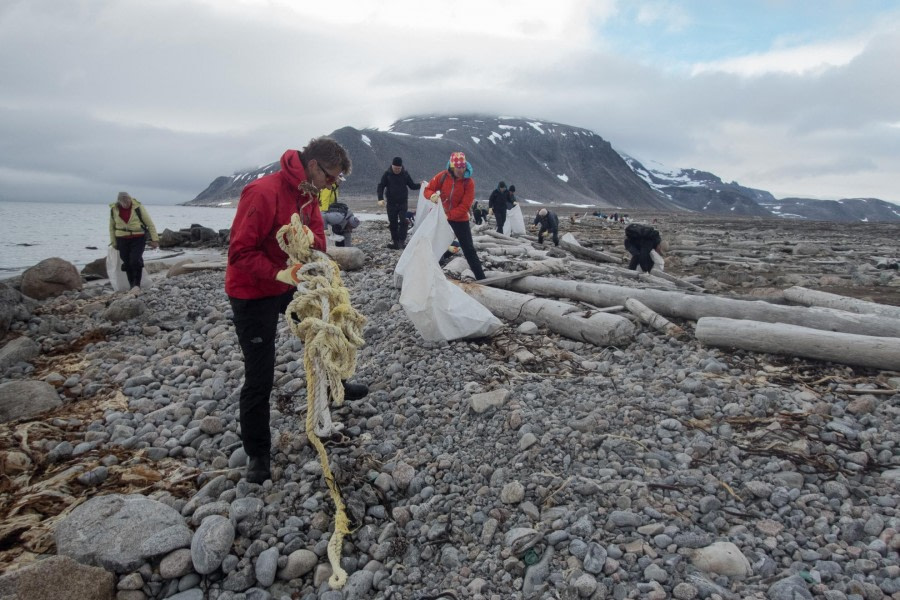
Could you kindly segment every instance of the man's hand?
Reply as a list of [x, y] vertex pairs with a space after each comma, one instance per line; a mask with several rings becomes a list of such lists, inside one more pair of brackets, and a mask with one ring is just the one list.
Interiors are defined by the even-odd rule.
[[383, 199], [379, 199], [377, 203], [378, 203], [378, 206], [383, 207], [384, 207], [386, 203], [385, 202]]
[[494, 209], [490, 208], [488, 210], [488, 215], [493, 215], [493, 210]]
[[441, 197], [441, 192], [437, 191], [428, 199], [433, 203], [437, 203], [440, 201]]
[[299, 283], [298, 271], [303, 267], [303, 264], [296, 264], [279, 271], [276, 275], [275, 279], [288, 285], [295, 286]]
[[159, 242], [157, 241], [151, 241], [150, 240], [149, 245], [152, 249], [158, 249], [159, 247]]

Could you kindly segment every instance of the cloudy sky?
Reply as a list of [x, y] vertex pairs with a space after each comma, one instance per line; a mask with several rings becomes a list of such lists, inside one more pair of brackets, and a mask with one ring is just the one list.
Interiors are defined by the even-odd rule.
[[457, 0], [451, 3], [420, 0], [327, 0], [0, 0], [0, 200], [113, 201], [120, 188], [151, 204], [190, 201], [217, 176], [275, 161], [283, 151], [344, 126], [385, 128], [396, 119], [427, 113], [515, 115], [592, 129], [622, 151], [649, 163], [704, 169], [747, 186], [769, 190], [778, 197], [796, 195], [821, 198], [876, 197], [900, 203], [900, 3], [893, 0]]

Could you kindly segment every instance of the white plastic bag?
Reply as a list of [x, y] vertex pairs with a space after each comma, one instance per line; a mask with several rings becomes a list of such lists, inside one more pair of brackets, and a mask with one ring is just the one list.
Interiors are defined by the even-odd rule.
[[424, 183], [420, 188], [416, 208], [414, 226], [408, 231], [408, 235], [412, 236], [416, 232], [419, 227], [419, 224], [425, 219], [427, 215], [437, 204], [430, 202], [424, 195], [426, 187]]
[[[113, 246], [109, 246], [106, 261], [106, 267], [109, 280], [113, 290], [117, 292], [126, 291], [130, 289], [128, 282], [127, 274], [122, 269], [122, 262], [117, 248]], [[141, 288], [146, 289], [152, 287], [152, 281], [145, 266], [142, 272]]]
[[517, 204], [511, 209], [507, 210], [507, 214], [502, 233], [508, 236], [525, 235], [525, 227], [523, 214], [519, 205]]
[[435, 206], [429, 201], [425, 201], [432, 207], [423, 207], [424, 216], [417, 215], [415, 232], [395, 267], [395, 273], [403, 278], [400, 302], [419, 334], [427, 341], [451, 340], [470, 337], [481, 337], [493, 334], [503, 325], [489, 310], [445, 278], [438, 261], [455, 237], [447, 221], [443, 210], [434, 210]]

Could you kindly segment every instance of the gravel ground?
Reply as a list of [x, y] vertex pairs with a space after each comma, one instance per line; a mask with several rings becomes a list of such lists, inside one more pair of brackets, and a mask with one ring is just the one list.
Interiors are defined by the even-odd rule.
[[[242, 479], [244, 455], [238, 438], [237, 401], [243, 367], [220, 270], [160, 280], [154, 291], [131, 298], [98, 286], [47, 301], [12, 329], [40, 344], [42, 356], [10, 366], [1, 382], [33, 380], [50, 383], [65, 401], [20, 447], [35, 467], [25, 473], [30, 484], [77, 465], [79, 477], [65, 488], [72, 499], [133, 492], [179, 512], [190, 531], [190, 554], [185, 543], [117, 570], [118, 598], [321, 599], [695, 598], [854, 599], [900, 598], [900, 495], [900, 401], [897, 374], [702, 346], [695, 340], [678, 341], [646, 328], [626, 347], [594, 347], [527, 325], [510, 325], [488, 340], [423, 343], [402, 310], [391, 272], [400, 253], [386, 249], [386, 223], [371, 222], [353, 240], [368, 256], [365, 269], [343, 275], [355, 307], [368, 319], [355, 379], [370, 384], [370, 396], [332, 411], [346, 433], [327, 447], [355, 529], [343, 546], [342, 564], [351, 577], [342, 591], [330, 591], [326, 547], [334, 513], [314, 450], [303, 434], [306, 402], [301, 343], [281, 328], [272, 407], [273, 481], [251, 486]], [[56, 551], [15, 537], [6, 537], [6, 563]], [[62, 503], [41, 508], [50, 525], [80, 516]], [[141, 467], [161, 473], [161, 480], [137, 485], [120, 474]], [[3, 518], [26, 486], [4, 488]], [[11, 436], [26, 422], [5, 425], [3, 451], [14, 451]], [[141, 313], [119, 321], [111, 309]]]

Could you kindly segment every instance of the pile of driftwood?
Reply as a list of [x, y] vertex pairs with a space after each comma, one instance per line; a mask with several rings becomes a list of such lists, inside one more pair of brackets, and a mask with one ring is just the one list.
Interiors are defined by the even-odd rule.
[[[687, 338], [688, 332], [670, 319], [696, 322], [692, 334], [705, 345], [818, 359], [843, 364], [900, 371], [900, 307], [853, 298], [794, 285], [780, 290], [769, 288], [765, 297], [727, 292], [714, 293], [703, 286], [704, 276], [690, 271], [704, 263], [704, 244], [696, 243], [694, 254], [681, 254], [689, 260], [673, 260], [681, 269], [678, 277], [669, 272], [640, 273], [623, 268], [628, 262], [620, 251], [622, 227], [611, 229], [598, 221], [598, 230], [615, 234], [616, 244], [583, 246], [570, 231], [562, 237], [559, 249], [545, 241], [542, 247], [533, 236], [508, 237], [485, 228], [476, 229], [476, 248], [485, 263], [494, 267], [483, 282], [462, 284], [464, 289], [497, 316], [510, 322], [530, 321], [566, 337], [599, 345], [619, 345], [628, 342], [636, 334], [634, 319], [675, 338]], [[710, 260], [745, 266], [753, 262], [730, 247], [723, 249], [720, 237], [717, 250], [709, 252]], [[468, 266], [461, 256], [448, 264], [446, 270], [461, 278]], [[671, 236], [678, 243], [670, 245], [670, 256], [679, 257], [679, 249], [689, 247], [685, 236]], [[737, 245], [755, 252], [769, 244], [765, 241]], [[788, 266], [799, 269], [804, 261], [792, 260]], [[821, 252], [793, 256], [822, 256]], [[785, 269], [774, 268], [782, 277]], [[721, 289], [721, 278], [714, 280]]]

